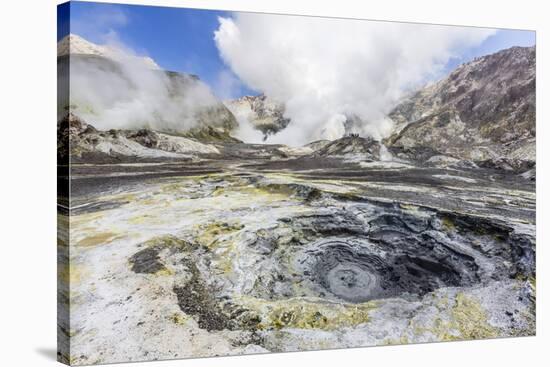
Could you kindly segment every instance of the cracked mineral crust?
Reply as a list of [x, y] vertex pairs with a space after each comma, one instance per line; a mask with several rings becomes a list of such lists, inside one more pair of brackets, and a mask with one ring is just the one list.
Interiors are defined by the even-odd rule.
[[[66, 232], [59, 231], [59, 334], [70, 342], [61, 360], [79, 365], [191, 357], [201, 357], [535, 335], [536, 270], [535, 266], [536, 186], [534, 99], [534, 48], [512, 48], [461, 66], [448, 77], [417, 93], [390, 113], [399, 129], [382, 142], [353, 133], [332, 141], [316, 141], [299, 148], [270, 144], [246, 144], [230, 136], [237, 122], [234, 111], [247, 112], [267, 138], [293, 122], [285, 118], [284, 107], [263, 96], [238, 100], [227, 108], [220, 103], [197, 114], [204, 124], [183, 134], [146, 128], [99, 130], [71, 109], [58, 123], [58, 155], [67, 185], [58, 217]], [[184, 89], [199, 82], [198, 78], [167, 73], [168, 80]], [[73, 59], [113, 69], [112, 61], [81, 55]], [[511, 101], [494, 122], [486, 116], [507, 100]], [[58, 59], [59, 70], [69, 67], [67, 57]], [[498, 80], [504, 87], [493, 87], [487, 80]]]

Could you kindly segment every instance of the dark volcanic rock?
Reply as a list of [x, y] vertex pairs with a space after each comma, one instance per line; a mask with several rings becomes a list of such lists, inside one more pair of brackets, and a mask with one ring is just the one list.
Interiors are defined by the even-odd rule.
[[316, 151], [324, 147], [332, 141], [329, 140], [316, 140], [318, 141], [314, 141], [303, 146], [309, 148], [310, 148], [314, 151]]
[[135, 141], [148, 148], [155, 148], [158, 144], [158, 134], [151, 130], [147, 129], [141, 129], [136, 131], [132, 131], [127, 134], [127, 137]]
[[224, 314], [220, 311], [218, 304], [214, 299], [212, 295], [212, 290], [208, 289], [201, 277], [199, 271], [194, 263], [188, 259], [184, 259], [185, 264], [189, 268], [192, 275], [190, 280], [183, 284], [175, 285], [173, 290], [177, 297], [178, 305], [182, 311], [197, 318], [197, 321], [200, 328], [210, 331], [215, 330], [231, 329], [231, 320]]
[[199, 327], [208, 330], [221, 330], [232, 327], [231, 320], [222, 311], [217, 300], [213, 297], [214, 291], [207, 286], [197, 266], [192, 251], [197, 249], [197, 245], [172, 236], [156, 237], [142, 244], [145, 248], [132, 255], [129, 259], [133, 271], [137, 273], [154, 274], [160, 271], [169, 271], [164, 262], [172, 267], [179, 266], [186, 270], [182, 281], [175, 282], [172, 290], [176, 295], [178, 305], [183, 312], [196, 318]]
[[160, 260], [159, 253], [159, 249], [151, 247], [143, 250], [137, 253], [130, 257], [129, 261], [132, 265], [132, 271], [139, 273], [155, 273], [162, 270], [166, 269]]
[[69, 157], [73, 158], [81, 153], [79, 147], [82, 144], [94, 143], [96, 139], [91, 137], [99, 132], [91, 125], [90, 125], [76, 115], [71, 112], [67, 112], [63, 118], [57, 123], [57, 141], [58, 147], [57, 152], [59, 161], [64, 160], [68, 163]]
[[[306, 277], [340, 299], [350, 302], [362, 302], [373, 299], [400, 296], [404, 294], [421, 296], [440, 287], [464, 287], [510, 277], [524, 277], [533, 276], [535, 263], [534, 238], [517, 232], [502, 222], [477, 217], [436, 211], [424, 208], [414, 212], [401, 211], [398, 206], [359, 204], [352, 210], [333, 212], [330, 220], [334, 225], [327, 226], [328, 221], [321, 220], [317, 217], [294, 218], [293, 225], [311, 243], [299, 259]], [[368, 213], [374, 217], [365, 223], [361, 218]]]
[[153, 131], [149, 129], [129, 130], [121, 130], [113, 129], [106, 131], [99, 131], [79, 117], [72, 113], [70, 113], [58, 123], [58, 157], [60, 161], [67, 160], [69, 155], [73, 163], [118, 163], [188, 161], [195, 157], [216, 155], [220, 153], [218, 149], [211, 144], [202, 143], [193, 138]]
[[349, 302], [362, 302], [373, 299], [399, 295], [403, 293], [408, 293], [422, 295], [441, 286], [452, 286], [467, 285], [472, 281], [461, 277], [460, 269], [455, 269], [459, 264], [447, 264], [432, 256], [422, 256], [400, 255], [386, 259], [374, 253], [362, 250], [344, 241], [329, 241], [310, 254], [316, 258], [312, 273], [317, 277], [316, 281], [333, 294], [342, 299]]
[[427, 148], [457, 158], [478, 162], [495, 161], [494, 167], [502, 166], [496, 161], [505, 159], [510, 168], [516, 170], [524, 170], [535, 164], [535, 92], [536, 74], [535, 47], [515, 47], [482, 57], [460, 66], [446, 78], [421, 90], [399, 105], [389, 115], [397, 124], [396, 132], [385, 142], [392, 148], [406, 150], [420, 147]]
[[340, 139], [335, 140], [325, 145], [314, 153], [316, 156], [329, 157], [347, 157], [352, 158], [356, 157], [362, 160], [375, 161], [380, 159], [380, 151], [381, 147], [380, 143], [372, 138], [368, 137], [365, 138], [357, 136], [347, 136]]
[[414, 146], [408, 147], [396, 146], [392, 146], [388, 149], [394, 156], [400, 159], [411, 160], [415, 161], [424, 162], [435, 156], [441, 155], [441, 153], [437, 151], [430, 147], [424, 146]]
[[215, 127], [202, 125], [179, 134], [185, 137], [192, 138], [202, 142], [209, 143], [241, 143], [240, 140], [230, 135], [230, 130], [217, 128]]

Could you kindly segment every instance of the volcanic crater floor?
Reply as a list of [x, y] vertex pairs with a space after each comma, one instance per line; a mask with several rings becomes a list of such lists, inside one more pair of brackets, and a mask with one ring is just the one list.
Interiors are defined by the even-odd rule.
[[415, 168], [388, 168], [386, 175], [376, 175], [380, 169], [333, 169], [326, 176], [320, 168], [269, 170], [269, 163], [255, 166], [247, 162], [222, 169], [220, 162], [210, 162], [194, 174], [177, 174], [186, 169], [174, 164], [146, 166], [147, 178], [126, 174], [128, 166], [75, 166], [71, 183], [74, 194], [70, 219], [70, 262], [65, 275], [70, 278], [71, 321], [65, 331], [71, 335], [71, 363], [81, 364], [351, 347], [535, 335], [535, 187], [512, 178], [495, 180], [488, 172], [437, 172]]

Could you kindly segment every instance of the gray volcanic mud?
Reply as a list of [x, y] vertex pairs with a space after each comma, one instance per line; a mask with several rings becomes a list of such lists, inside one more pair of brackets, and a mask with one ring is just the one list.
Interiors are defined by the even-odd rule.
[[[225, 158], [175, 162], [74, 165], [71, 172], [72, 207], [70, 220], [71, 338], [71, 361], [76, 364], [287, 351], [529, 335], [535, 334], [535, 183], [516, 175], [479, 168], [466, 169], [422, 167], [409, 163], [381, 162], [367, 163], [312, 155], [293, 158], [268, 159], [278, 147], [236, 145], [226, 148]], [[258, 154], [238, 154], [241, 149]]]

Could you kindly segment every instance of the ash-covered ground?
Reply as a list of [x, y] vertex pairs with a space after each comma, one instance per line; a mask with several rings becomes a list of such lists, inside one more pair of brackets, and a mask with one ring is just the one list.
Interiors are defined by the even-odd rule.
[[[292, 115], [296, 108], [263, 94], [221, 102], [197, 76], [151, 68], [151, 59], [145, 58], [146, 68], [118, 58], [108, 50], [71, 34], [61, 41], [58, 62], [60, 92], [58, 107], [58, 266], [58, 358], [65, 363], [84, 364], [273, 352], [535, 335], [536, 47], [513, 47], [463, 63], [447, 76], [410, 94], [385, 113], [391, 131], [374, 135], [370, 129], [376, 121], [351, 104], [346, 86], [343, 106], [333, 106], [341, 128], [326, 136], [325, 119], [320, 113], [316, 129], [308, 129], [307, 114]], [[322, 137], [301, 147], [249, 143], [255, 141], [302, 144]], [[321, 111], [323, 106], [313, 95], [299, 97]], [[354, 99], [362, 105], [377, 102], [369, 93]], [[343, 87], [329, 83], [322, 88], [338, 90]], [[369, 84], [357, 79], [358, 91]], [[251, 131], [261, 139], [244, 139]], [[304, 136], [292, 142], [292, 131]]]
[[[166, 156], [151, 161], [108, 162], [97, 156], [73, 163], [70, 172], [70, 264], [66, 274], [70, 279], [70, 323], [65, 331], [71, 336], [70, 362], [80, 364], [336, 348], [535, 335], [535, 184], [529, 177], [441, 158], [426, 164], [400, 158], [365, 138], [350, 137], [297, 150], [282, 146], [229, 143], [215, 145], [219, 153], [190, 160]], [[361, 157], [348, 147], [360, 147]]]

